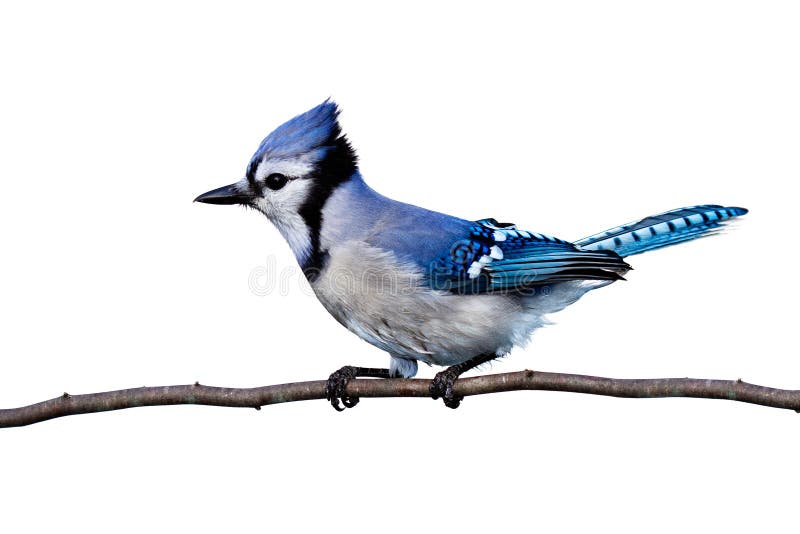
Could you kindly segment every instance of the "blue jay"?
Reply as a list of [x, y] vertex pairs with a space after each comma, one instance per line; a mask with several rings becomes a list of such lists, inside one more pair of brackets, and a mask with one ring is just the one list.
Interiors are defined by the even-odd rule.
[[196, 201], [211, 204], [236, 204], [251, 207], [265, 214], [285, 238], [321, 304], [348, 330], [391, 355], [388, 369], [345, 366], [331, 375], [327, 383], [328, 400], [339, 412], [359, 401], [346, 395], [347, 382], [356, 377], [394, 378], [415, 376], [419, 362], [449, 367], [437, 374], [429, 389], [434, 400], [441, 397], [447, 407], [457, 408], [462, 398], [454, 393], [453, 385], [462, 373], [506, 354], [514, 347], [524, 345], [534, 330], [546, 324], [546, 316], [574, 303], [587, 292], [622, 279], [630, 267], [625, 257], [709, 235], [721, 229], [729, 220], [747, 213], [745, 208], [704, 205], [682, 208], [655, 215], [572, 242], [522, 229], [490, 218], [470, 221], [390, 199], [371, 189], [360, 176], [355, 152], [339, 127], [337, 105], [329, 100], [279, 126], [261, 142], [240, 181], [197, 196]]

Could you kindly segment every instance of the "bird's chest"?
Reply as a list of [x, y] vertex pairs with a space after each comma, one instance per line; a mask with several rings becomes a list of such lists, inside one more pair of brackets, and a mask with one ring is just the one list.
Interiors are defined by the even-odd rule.
[[342, 324], [368, 341], [375, 342], [390, 321], [396, 323], [396, 327], [402, 326], [402, 320], [416, 305], [422, 292], [428, 290], [421, 285], [423, 278], [421, 270], [415, 266], [399, 260], [391, 253], [359, 241], [351, 241], [339, 245], [328, 251], [328, 259], [324, 268], [311, 284], [316, 295], [325, 308]]
[[507, 352], [518, 336], [521, 316], [525, 314], [516, 298], [492, 295], [458, 295], [430, 289], [425, 283], [422, 271], [418, 266], [403, 261], [390, 252], [353, 240], [330, 250], [327, 265], [311, 285], [324, 307], [343, 325], [363, 339], [394, 355], [442, 365], [459, 363], [479, 354]]

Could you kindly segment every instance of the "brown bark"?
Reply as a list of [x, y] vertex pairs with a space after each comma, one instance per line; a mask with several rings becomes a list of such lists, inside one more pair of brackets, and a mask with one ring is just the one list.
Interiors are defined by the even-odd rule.
[[[455, 387], [456, 394], [467, 396], [522, 390], [548, 390], [632, 398], [686, 397], [731, 400], [800, 411], [800, 390], [784, 390], [755, 385], [740, 381], [680, 378], [646, 379], [618, 379], [557, 373], [537, 372], [529, 370], [459, 379]], [[138, 388], [80, 395], [64, 394], [56, 398], [20, 408], [0, 409], [0, 428], [27, 425], [63, 416], [147, 406], [190, 404], [217, 406], [259, 408], [263, 405], [325, 398], [325, 381], [311, 381], [250, 388], [226, 388], [207, 386], [201, 384]], [[402, 379], [380, 380], [360, 379], [351, 381], [346, 392], [352, 397], [428, 397], [429, 379]]]

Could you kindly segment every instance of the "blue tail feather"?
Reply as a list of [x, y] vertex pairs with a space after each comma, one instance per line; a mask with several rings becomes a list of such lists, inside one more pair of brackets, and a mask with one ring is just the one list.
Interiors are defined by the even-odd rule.
[[722, 229], [724, 225], [734, 218], [746, 214], [748, 210], [740, 207], [725, 207], [718, 205], [701, 205], [690, 207], [680, 208], [607, 230], [579, 240], [573, 244], [584, 250], [611, 250], [624, 257], [676, 244], [712, 234]]

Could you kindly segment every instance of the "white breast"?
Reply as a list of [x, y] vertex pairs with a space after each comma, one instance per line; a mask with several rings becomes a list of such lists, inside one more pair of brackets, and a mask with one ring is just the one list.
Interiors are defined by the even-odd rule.
[[331, 248], [326, 270], [311, 284], [320, 301], [337, 320], [363, 339], [397, 356], [439, 365], [454, 365], [481, 354], [506, 354], [513, 346], [524, 344], [533, 330], [545, 324], [544, 314], [556, 311], [573, 302], [588, 290], [575, 286], [533, 297], [522, 297], [511, 295], [462, 295], [432, 290], [423, 286], [423, 273], [414, 265], [400, 260], [391, 252], [379, 249], [360, 241], [348, 241]]

